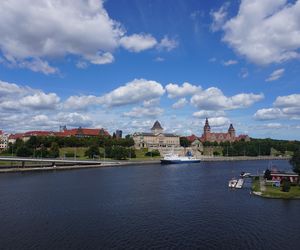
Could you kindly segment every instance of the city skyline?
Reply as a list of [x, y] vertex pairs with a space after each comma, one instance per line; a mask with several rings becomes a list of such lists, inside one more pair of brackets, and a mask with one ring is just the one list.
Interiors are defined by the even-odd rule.
[[33, 4], [29, 0], [21, 2], [13, 0], [0, 2], [0, 31], [2, 35], [0, 43], [0, 131], [15, 132], [31, 130], [57, 130], [60, 125], [105, 128], [111, 133], [120, 128], [125, 134], [146, 130], [158, 119], [167, 131], [183, 135], [201, 134], [206, 116], [215, 132], [226, 130], [230, 123], [234, 124], [238, 134], [247, 134], [254, 138], [300, 139], [300, 86], [298, 82], [300, 37], [299, 11], [300, 1], [269, 0], [265, 1], [246, 0], [230, 2], [217, 1], [201, 2], [195, 0], [183, 1], [159, 1], [93, 0], [41, 1]]

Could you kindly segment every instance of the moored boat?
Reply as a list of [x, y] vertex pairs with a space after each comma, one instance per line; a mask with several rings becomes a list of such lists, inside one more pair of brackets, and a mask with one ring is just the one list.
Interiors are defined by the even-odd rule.
[[231, 188], [235, 188], [238, 182], [238, 180], [236, 179], [231, 179], [229, 182], [228, 186]]
[[169, 155], [165, 155], [163, 159], [161, 159], [161, 163], [164, 164], [172, 164], [189, 163], [200, 163], [201, 160], [196, 158], [192, 156], [179, 156], [175, 154], [167, 154]]

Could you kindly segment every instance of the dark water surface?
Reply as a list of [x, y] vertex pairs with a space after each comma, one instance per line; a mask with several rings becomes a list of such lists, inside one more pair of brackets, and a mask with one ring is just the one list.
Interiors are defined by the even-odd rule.
[[[278, 200], [266, 199], [249, 195], [249, 186], [240, 190], [229, 190], [227, 186], [230, 178], [237, 177], [243, 171], [254, 173], [266, 169], [269, 161], [247, 161], [243, 162], [214, 162], [191, 165], [145, 166], [135, 166], [67, 171], [0, 174], [0, 249], [83, 249], [130, 248], [140, 249], [149, 248], [167, 248], [234, 249], [300, 249], [300, 200]], [[287, 161], [273, 161], [280, 169], [291, 169]]]

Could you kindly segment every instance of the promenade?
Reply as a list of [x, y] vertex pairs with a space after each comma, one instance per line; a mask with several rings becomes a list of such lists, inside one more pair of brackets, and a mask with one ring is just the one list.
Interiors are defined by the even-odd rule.
[[[142, 166], [147, 165], [160, 164], [160, 159], [143, 159], [139, 160], [137, 159], [133, 160], [113, 161], [98, 161], [88, 160], [84, 161], [80, 160], [68, 160], [54, 159], [37, 159], [34, 162], [32, 158], [16, 158], [18, 157], [9, 160], [13, 161], [18, 162], [22, 165], [14, 165], [0, 166], [0, 173], [18, 172], [37, 171], [67, 170], [82, 169], [91, 168], [114, 167], [122, 167], [134, 165], [138, 165]], [[226, 157], [203, 156], [200, 158], [202, 162], [225, 161], [242, 161], [265, 160], [289, 160], [291, 157], [266, 156], [262, 156], [252, 157], [248, 156]], [[7, 157], [1, 157], [0, 161], [7, 161]], [[22, 164], [25, 160], [29, 165]], [[64, 165], [59, 165], [64, 163]], [[55, 162], [56, 164], [52, 164]]]

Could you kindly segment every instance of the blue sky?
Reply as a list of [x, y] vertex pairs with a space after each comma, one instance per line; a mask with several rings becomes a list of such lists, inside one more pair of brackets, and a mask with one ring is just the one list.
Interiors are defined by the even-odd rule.
[[55, 0], [30, 1], [6, 0], [0, 2], [0, 129], [9, 132], [29, 130], [58, 130], [59, 125], [91, 127], [104, 127], [111, 132], [121, 128], [125, 134], [137, 131], [148, 131], [155, 120], [159, 120], [167, 131], [185, 135], [201, 135], [204, 119], [208, 117], [214, 131], [225, 131], [232, 122], [238, 134], [248, 134], [252, 137], [287, 139], [300, 139], [300, 87], [299, 83], [300, 13], [300, 1], [274, 0], [213, 1], [181, 0]]

